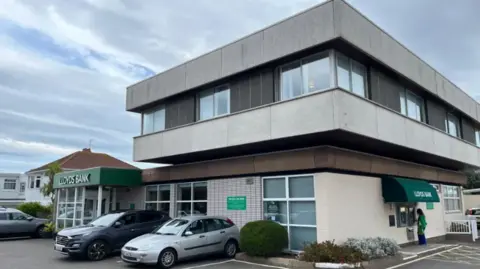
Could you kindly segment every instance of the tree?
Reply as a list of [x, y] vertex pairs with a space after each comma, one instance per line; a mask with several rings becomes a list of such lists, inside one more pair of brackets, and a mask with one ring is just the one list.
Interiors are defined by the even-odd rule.
[[46, 197], [50, 197], [53, 205], [55, 197], [53, 187], [54, 177], [57, 173], [61, 173], [62, 169], [60, 165], [56, 162], [49, 164], [47, 169], [46, 174], [49, 178], [49, 179], [48, 183], [42, 186], [41, 189], [42, 194]]
[[41, 189], [41, 193], [46, 197], [50, 197], [51, 201], [52, 213], [52, 219], [54, 223], [56, 218], [56, 214], [55, 197], [53, 187], [54, 180], [54, 176], [58, 173], [62, 173], [62, 169], [60, 165], [56, 162], [49, 164], [47, 169], [46, 174], [49, 178], [49, 179], [48, 183], [42, 186]]
[[466, 189], [473, 189], [480, 188], [480, 173], [479, 173], [475, 171], [469, 171], [471, 172], [467, 172], [467, 183], [465, 186]]

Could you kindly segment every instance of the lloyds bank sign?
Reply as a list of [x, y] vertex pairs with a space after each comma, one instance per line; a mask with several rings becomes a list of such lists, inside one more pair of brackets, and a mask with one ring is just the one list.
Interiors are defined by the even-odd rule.
[[61, 177], [59, 180], [59, 185], [70, 185], [81, 184], [90, 183], [90, 173], [87, 173], [83, 174], [78, 174], [69, 176]]

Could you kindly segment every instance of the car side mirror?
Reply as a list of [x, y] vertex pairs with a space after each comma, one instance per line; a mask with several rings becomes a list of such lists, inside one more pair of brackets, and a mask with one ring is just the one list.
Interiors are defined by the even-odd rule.
[[27, 219], [25, 220], [31, 221], [35, 218], [31, 217], [27, 217]]
[[113, 226], [114, 228], [118, 228], [122, 226], [122, 223], [118, 221], [116, 221]]
[[194, 234], [190, 231], [187, 231], [183, 234], [187, 237], [191, 236]]

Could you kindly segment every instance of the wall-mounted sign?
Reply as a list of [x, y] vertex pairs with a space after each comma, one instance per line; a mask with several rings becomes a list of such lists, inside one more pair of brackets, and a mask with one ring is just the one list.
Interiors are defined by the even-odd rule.
[[430, 198], [432, 197], [432, 193], [427, 191], [415, 191], [413, 192], [415, 197], [426, 197]]
[[81, 184], [90, 183], [90, 174], [88, 173], [84, 174], [79, 174], [62, 177], [59, 180], [59, 185], [68, 185]]
[[429, 210], [433, 210], [434, 208], [434, 203], [428, 202], [426, 204], [426, 209]]
[[246, 205], [247, 201], [246, 196], [228, 196], [227, 199], [227, 210], [246, 210], [247, 204]]

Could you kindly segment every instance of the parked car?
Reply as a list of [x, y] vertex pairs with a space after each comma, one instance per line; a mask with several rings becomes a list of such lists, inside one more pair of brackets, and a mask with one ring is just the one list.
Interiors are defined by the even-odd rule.
[[121, 251], [121, 259], [127, 263], [153, 265], [157, 265], [161, 268], [170, 268], [174, 266], [177, 261], [210, 254], [218, 253], [222, 253], [229, 258], [233, 258], [237, 254], [239, 243], [239, 229], [230, 219], [222, 217], [196, 216], [188, 216], [174, 219], [173, 219], [151, 233], [136, 238], [125, 244]]
[[477, 221], [477, 225], [480, 230], [480, 207], [474, 207], [476, 208], [471, 208], [466, 211], [466, 215], [469, 216], [471, 216], [476, 217]]
[[46, 219], [35, 218], [16, 209], [0, 207], [0, 237], [26, 236], [38, 237], [42, 237], [42, 231], [47, 221]]
[[166, 212], [147, 210], [130, 210], [126, 211], [116, 211], [101, 216], [95, 219], [86, 225], [63, 229], [56, 236], [54, 246], [55, 250], [64, 254], [86, 258], [93, 261], [101, 260], [111, 253], [119, 250], [130, 240], [144, 234], [151, 232], [166, 222], [171, 219]]

